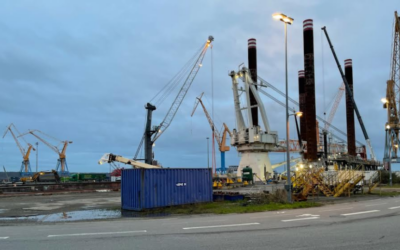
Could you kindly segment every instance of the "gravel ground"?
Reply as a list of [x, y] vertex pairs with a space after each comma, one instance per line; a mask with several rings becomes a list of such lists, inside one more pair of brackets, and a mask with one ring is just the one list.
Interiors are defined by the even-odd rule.
[[0, 197], [0, 218], [5, 217], [17, 217], [24, 216], [45, 215], [50, 214], [84, 210], [103, 209], [120, 209], [120, 192], [92, 192], [90, 193], [79, 193], [57, 194], [34, 196], [28, 196]]

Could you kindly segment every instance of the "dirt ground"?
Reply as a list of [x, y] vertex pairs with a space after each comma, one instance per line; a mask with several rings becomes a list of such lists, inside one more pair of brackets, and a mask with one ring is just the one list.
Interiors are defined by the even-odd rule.
[[81, 210], [106, 209], [120, 209], [121, 203], [120, 192], [93, 192], [89, 193], [80, 193], [58, 194], [34, 196], [24, 196], [4, 197], [0, 197], [0, 218], [5, 217], [16, 217], [27, 216], [42, 215], [67, 212]]

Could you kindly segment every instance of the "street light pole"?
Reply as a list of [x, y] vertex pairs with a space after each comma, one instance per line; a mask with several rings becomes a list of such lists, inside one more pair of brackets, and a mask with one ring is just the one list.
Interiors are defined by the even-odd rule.
[[294, 20], [294, 19], [287, 16], [281, 13], [275, 13], [272, 17], [281, 21], [284, 22], [285, 32], [285, 66], [286, 98], [286, 137], [287, 149], [286, 147], [287, 155], [287, 163], [286, 161], [287, 169], [287, 199], [289, 203], [292, 203], [292, 189], [290, 169], [290, 160], [289, 133], [289, 117], [288, 96], [288, 76], [287, 55], [287, 24], [292, 24]]
[[289, 136], [289, 119], [288, 98], [288, 77], [287, 56], [287, 24], [288, 23], [284, 22], [285, 30], [285, 68], [286, 88], [286, 131], [287, 151], [287, 164], [286, 162], [287, 168], [287, 182], [288, 190], [287, 194], [288, 194], [287, 198], [289, 203], [292, 203], [291, 177], [290, 172], [290, 163]]
[[205, 138], [207, 139], [207, 155], [208, 169], [210, 168], [209, 163], [209, 137]]

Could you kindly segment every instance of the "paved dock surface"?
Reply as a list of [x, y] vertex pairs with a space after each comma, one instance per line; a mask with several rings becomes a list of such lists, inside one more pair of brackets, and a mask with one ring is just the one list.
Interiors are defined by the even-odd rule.
[[49, 224], [45, 225], [6, 226], [0, 227], [0, 249], [55, 249], [59, 250], [70, 249], [175, 249], [302, 249], [350, 249], [354, 250], [377, 249], [398, 249], [400, 242], [399, 232], [400, 218], [400, 197], [389, 197], [368, 200], [330, 205], [312, 208], [247, 214], [215, 215], [200, 215], [145, 219], [129, 218], [100, 221]]

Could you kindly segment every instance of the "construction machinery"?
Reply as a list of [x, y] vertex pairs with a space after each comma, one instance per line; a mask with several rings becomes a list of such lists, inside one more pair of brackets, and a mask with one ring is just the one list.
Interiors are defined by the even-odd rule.
[[357, 105], [354, 99], [354, 96], [347, 80], [342, 68], [340, 64], [333, 46], [331, 42], [325, 26], [321, 28], [324, 32], [330, 47], [335, 60], [341, 76], [345, 85], [348, 98], [350, 99], [353, 105], [353, 107], [357, 117], [364, 136], [365, 140], [370, 152], [371, 158], [371, 159], [376, 161], [376, 157], [373, 149], [371, 143], [370, 139], [367, 132], [360, 113], [358, 109]]
[[394, 17], [393, 38], [392, 43], [391, 64], [390, 79], [387, 81], [386, 98], [382, 98], [382, 102], [384, 103], [384, 108], [387, 109], [387, 121], [385, 127], [385, 143], [384, 158], [383, 160], [387, 168], [390, 172], [390, 185], [392, 185], [391, 163], [400, 163], [400, 158], [398, 154], [399, 141], [400, 119], [400, 99], [399, 95], [400, 91], [400, 18], [395, 10]]
[[[3, 136], [3, 138], [5, 137], [8, 132], [10, 132], [16, 143], [22, 155], [23, 159], [20, 170], [21, 176], [28, 176], [32, 175], [32, 173], [29, 158], [31, 151], [31, 150], [35, 150], [35, 149], [32, 145], [28, 143], [23, 139], [25, 143], [27, 146], [27, 148], [24, 148], [20, 143], [17, 137], [21, 136], [20, 135], [19, 131], [13, 123], [11, 123], [7, 128]], [[18, 133], [17, 135], [19, 136], [16, 136], [13, 130], [14, 130]]]
[[[72, 143], [72, 141], [62, 141], [58, 139], [48, 135], [38, 130], [29, 130], [29, 131], [19, 136], [20, 137], [30, 134], [37, 138], [52, 150], [56, 153], [57, 153], [59, 157], [57, 161], [56, 169], [60, 174], [60, 176], [68, 176], [69, 174], [68, 167], [66, 159], [66, 152], [68, 145]], [[59, 142], [59, 146], [60, 144], [62, 145], [62, 149], [60, 150], [58, 146], [55, 146], [51, 144], [38, 135], [38, 133], [53, 139], [54, 140]]]
[[108, 154], [104, 154], [98, 162], [98, 164], [103, 165], [101, 164], [108, 163], [117, 162], [125, 164], [130, 165], [134, 168], [156, 169], [162, 168], [159, 166], [157, 166], [149, 164], [144, 163], [130, 159], [117, 155], [115, 155], [111, 153], [106, 153]]
[[233, 135], [225, 123], [223, 123], [224, 129], [221, 137], [221, 134], [216, 127], [204, 104], [201, 98], [203, 97], [204, 91], [200, 96], [196, 98], [196, 100], [194, 108], [191, 114], [192, 117], [194, 113], [195, 112], [198, 105], [200, 103], [202, 107], [210, 126], [215, 139], [216, 140], [219, 147], [219, 151], [221, 152], [221, 166], [220, 171], [222, 174], [226, 173], [225, 162], [225, 152], [229, 151], [230, 147], [226, 145], [226, 141], [227, 135], [228, 133], [231, 137]]
[[31, 177], [23, 177], [19, 180], [24, 184], [30, 182], [36, 182], [34, 183], [43, 182], [52, 182], [59, 183], [60, 181], [60, 177], [55, 169], [50, 171], [41, 171], [36, 173]]
[[[152, 119], [152, 113], [157, 107], [149, 102], [145, 107], [147, 110], [147, 117], [145, 131], [134, 157], [135, 160], [144, 160], [145, 163], [150, 165], [153, 164], [154, 155], [153, 148], [155, 142], [166, 130], [169, 127], [177, 112], [191, 85], [202, 65], [203, 59], [214, 38], [211, 35], [206, 42], [194, 56], [194, 63], [189, 62], [185, 67], [189, 71], [178, 93], [164, 118], [159, 126], [151, 127]], [[179, 81], [185, 77], [185, 70], [183, 69], [163, 88], [155, 96], [152, 100], [161, 94], [161, 99], [164, 99], [174, 87], [179, 83]], [[144, 142], [144, 159], [139, 159], [137, 158], [142, 147]], [[162, 95], [162, 91], [166, 91]]]

